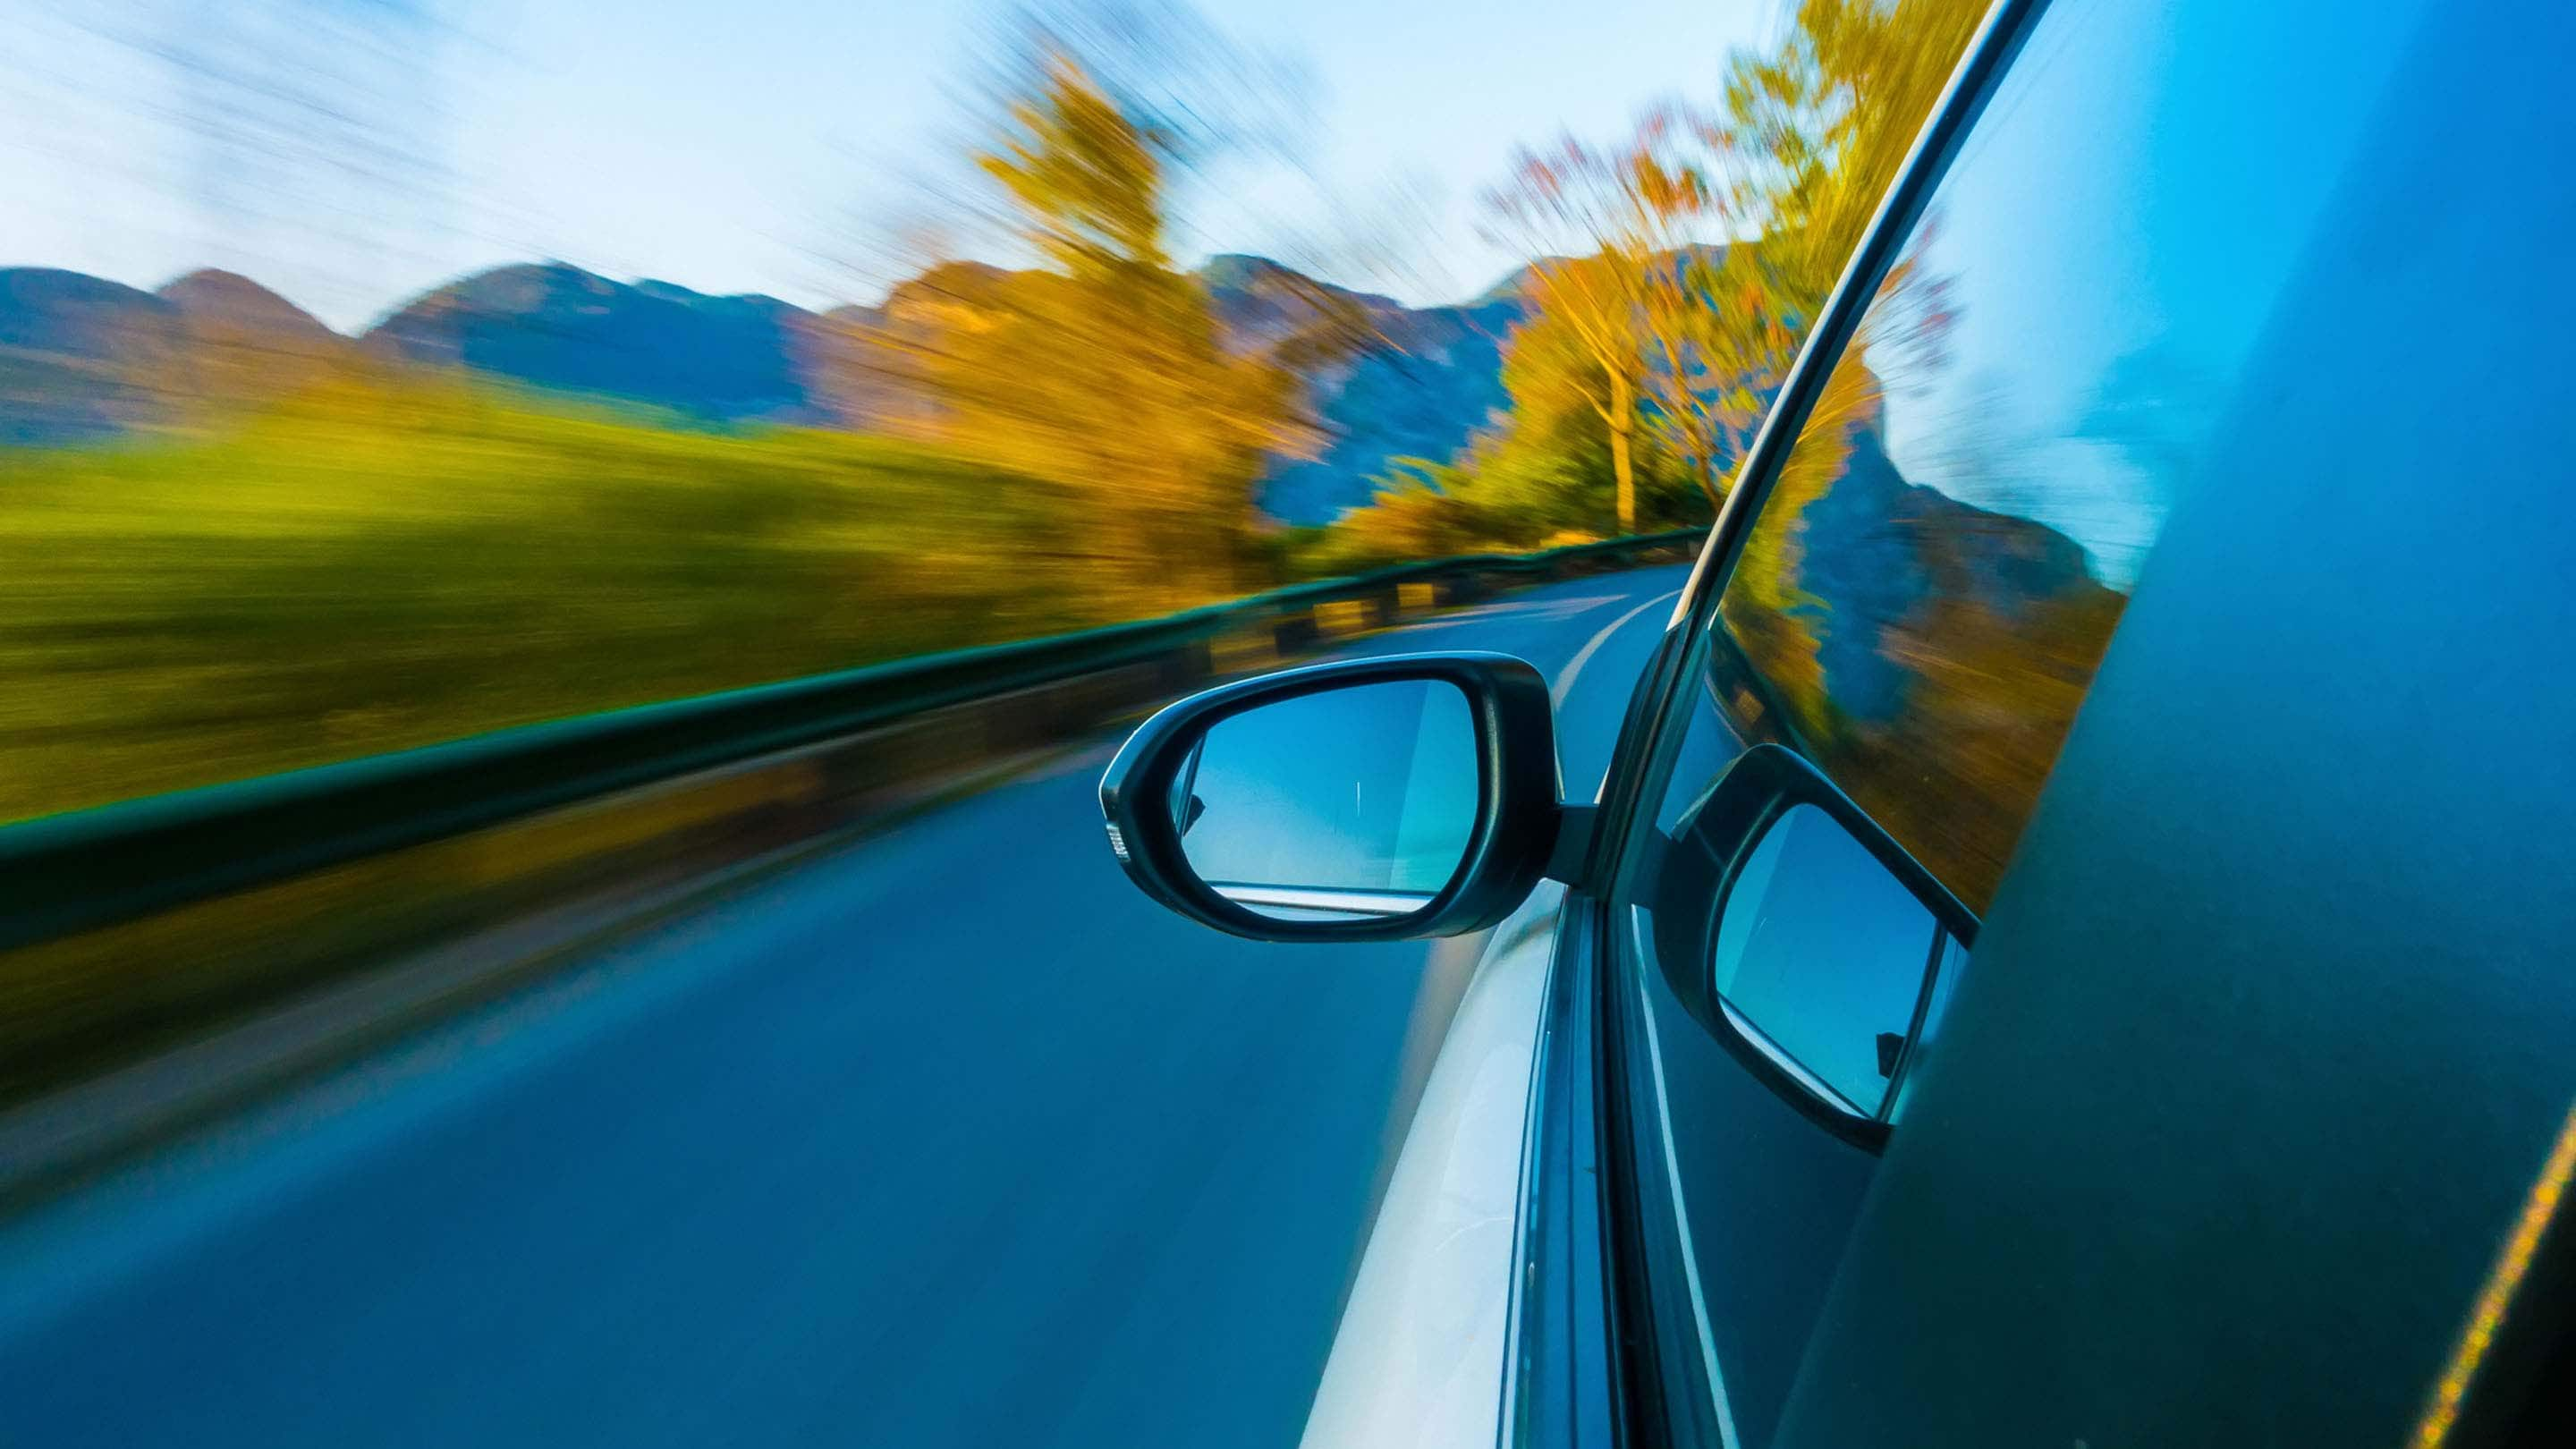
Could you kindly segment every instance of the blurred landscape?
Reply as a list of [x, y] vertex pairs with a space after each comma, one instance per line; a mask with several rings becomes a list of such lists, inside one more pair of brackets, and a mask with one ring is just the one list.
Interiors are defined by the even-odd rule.
[[[761, 427], [883, 432], [936, 405], [926, 389], [869, 366], [869, 345], [887, 332], [921, 324], [943, 306], [1012, 284], [1013, 274], [981, 263], [947, 263], [896, 286], [883, 303], [815, 312], [760, 294], [717, 297], [649, 279], [626, 284], [559, 261], [496, 266], [409, 299], [355, 336], [340, 336], [290, 300], [238, 274], [204, 268], [149, 292], [76, 272], [0, 267], [0, 329], [10, 365], [0, 397], [0, 441], [17, 448], [60, 448], [142, 436], [283, 399], [334, 375], [447, 372], [530, 393], [613, 401], [639, 422], [711, 431]], [[1353, 292], [1260, 257], [1224, 254], [1196, 269], [1225, 350], [1276, 348], [1319, 310], [1306, 299], [1352, 308], [1385, 344], [1361, 359], [1321, 361], [1302, 377], [1329, 442], [1315, 459], [1276, 459], [1261, 483], [1260, 511], [1284, 525], [1320, 525], [1368, 502], [1374, 483], [1397, 457], [1449, 458], [1507, 402], [1500, 379], [1502, 343], [1529, 312], [1518, 272], [1461, 305], [1411, 308], [1385, 296]]]
[[[956, 104], [956, 146], [878, 253], [901, 275], [878, 299], [812, 307], [533, 260], [490, 266], [417, 293], [344, 332], [249, 275], [198, 269], [148, 290], [65, 269], [0, 268], [0, 808], [7, 820], [936, 650], [1062, 632], [1414, 558], [1539, 548], [1708, 521], [1803, 338], [1983, 11], [1965, 0], [1809, 0], [1780, 13], [1775, 40], [1712, 57], [1701, 95], [1639, 100], [1631, 125], [1599, 139], [1535, 130], [1501, 175], [1475, 179], [1480, 234], [1520, 264], [1453, 304], [1414, 305], [1262, 256], [1225, 252], [1185, 263], [1182, 200], [1229, 153], [1309, 144], [1257, 60], [1187, 9], [1104, 5], [995, 13]], [[2001, 641], [2065, 624], [2082, 670], [2118, 612], [2081, 545], [2036, 521], [1963, 506], [1896, 478], [1874, 438], [1876, 359], [1937, 369], [1948, 310], [1941, 277], [1910, 261], [1888, 279], [1876, 329], [1816, 416], [1729, 607], [1744, 647], [1808, 743], [1867, 738], [1890, 769], [1951, 737], [1909, 725], [1908, 707], [1956, 716], [1949, 686], [2024, 722], [2031, 742], [1955, 766], [2037, 785], [2076, 692], [1940, 658], [1923, 622], [1971, 592]], [[226, 103], [247, 156], [342, 148], [374, 166], [394, 149], [349, 96], [311, 97], [252, 62], [190, 58], [246, 95]], [[332, 11], [342, 53], [390, 43], [400, 25]], [[1381, 272], [1419, 266], [1399, 237], [1355, 254]], [[2009, 837], [1971, 847], [1989, 874]]]
[[[575, 712], [747, 684], [929, 650], [1055, 632], [1260, 586], [1289, 564], [1246, 559], [1195, 590], [1132, 587], [1062, 556], [1078, 492], [962, 450], [899, 435], [934, 400], [867, 359], [873, 329], [912, 326], [986, 269], [955, 268], [897, 289], [885, 306], [823, 317], [765, 298], [711, 298], [662, 284], [623, 285], [567, 266], [513, 265], [439, 288], [348, 339], [247, 278], [201, 271], [149, 293], [73, 273], [0, 270], [0, 336], [8, 366], [0, 460], [0, 676], [51, 687], [10, 693], [0, 744], [20, 764], [0, 784], [0, 817], [32, 814]], [[1361, 502], [1390, 455], [1453, 452], [1497, 405], [1498, 337], [1520, 305], [1507, 296], [1476, 308], [1407, 310], [1381, 298], [1352, 299], [1402, 346], [1312, 377], [1334, 446], [1272, 480], [1307, 519]], [[1275, 300], [1271, 264], [1229, 257], [1200, 274], [1226, 350], [1274, 347], [1297, 306]]]

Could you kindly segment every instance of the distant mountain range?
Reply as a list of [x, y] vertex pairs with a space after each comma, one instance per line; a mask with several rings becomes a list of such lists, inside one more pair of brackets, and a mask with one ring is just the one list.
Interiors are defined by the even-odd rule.
[[620, 283], [570, 265], [508, 265], [460, 279], [415, 298], [364, 332], [358, 344], [378, 356], [421, 364], [456, 366], [542, 389], [626, 399], [709, 423], [821, 421], [804, 360], [822, 329], [815, 314], [764, 295], [710, 296], [664, 282]]
[[251, 373], [263, 374], [274, 385], [288, 384], [349, 344], [310, 315], [249, 280], [218, 271], [194, 271], [151, 293], [70, 271], [0, 268], [0, 444], [51, 445], [97, 439], [158, 420], [175, 399], [218, 400], [235, 395]]
[[[197, 271], [150, 292], [74, 272], [36, 268], [0, 269], [0, 444], [59, 446], [102, 440], [162, 419], [176, 400], [226, 401], [284, 389], [348, 351], [396, 363], [460, 368], [529, 387], [643, 405], [690, 425], [784, 424], [862, 428], [881, 424], [907, 400], [856, 384], [840, 353], [850, 328], [900, 327], [938, 299], [1001, 283], [1007, 274], [976, 263], [950, 264], [898, 286], [883, 305], [816, 313], [764, 295], [712, 296], [660, 281], [619, 282], [564, 263], [506, 265], [458, 279], [412, 299], [354, 338], [340, 336], [278, 294], [231, 272]], [[1395, 456], [1451, 457], [1502, 405], [1499, 345], [1524, 312], [1515, 275], [1469, 304], [1422, 308], [1308, 279], [1264, 258], [1226, 254], [1202, 269], [1230, 346], [1272, 343], [1299, 324], [1298, 288], [1320, 288], [1359, 305], [1393, 347], [1315, 369], [1306, 379], [1331, 441], [1320, 459], [1281, 463], [1264, 487], [1264, 509], [1286, 523], [1318, 524], [1368, 500], [1373, 481]]]

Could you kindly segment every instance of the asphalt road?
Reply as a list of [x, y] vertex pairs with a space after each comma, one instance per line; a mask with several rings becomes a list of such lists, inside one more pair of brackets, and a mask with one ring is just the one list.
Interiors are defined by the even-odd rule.
[[[1479, 942], [1304, 949], [1236, 941], [1164, 914], [1124, 882], [1098, 829], [1095, 782], [1114, 740], [1069, 761], [734, 891], [519, 994], [304, 1086], [0, 1228], [0, 1446], [552, 1445], [1287, 1446], [1296, 1442], [1386, 1170]], [[1568, 582], [1367, 639], [1353, 653], [1472, 646], [1520, 653], [1558, 682], [1561, 763], [1572, 794], [1597, 787], [1625, 701], [1686, 571], [1663, 568]]]

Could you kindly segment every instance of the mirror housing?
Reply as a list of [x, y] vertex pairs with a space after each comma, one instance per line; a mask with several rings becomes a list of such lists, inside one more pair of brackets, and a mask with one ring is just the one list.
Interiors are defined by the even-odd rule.
[[[1551, 700], [1544, 676], [1519, 658], [1498, 653], [1461, 652], [1393, 656], [1330, 663], [1274, 673], [1217, 687], [1170, 705], [1147, 720], [1122, 746], [1101, 782], [1101, 799], [1110, 845], [1128, 875], [1146, 894], [1184, 916], [1239, 936], [1270, 941], [1377, 941], [1463, 934], [1492, 926], [1512, 911], [1546, 872], [1568, 814], [1559, 801]], [[1203, 808], [1194, 796], [1182, 810], [1173, 808], [1173, 786], [1185, 769], [1192, 769], [1211, 731], [1228, 719], [1291, 700], [1369, 686], [1420, 681], [1446, 682], [1464, 696], [1477, 774], [1461, 859], [1445, 883], [1415, 911], [1350, 919], [1289, 919], [1261, 913], [1215, 890], [1192, 866], [1181, 837]]]

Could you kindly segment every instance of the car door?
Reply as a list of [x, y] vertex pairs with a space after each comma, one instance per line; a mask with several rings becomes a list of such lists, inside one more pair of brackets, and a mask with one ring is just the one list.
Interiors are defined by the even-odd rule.
[[[2497, 770], [2563, 803], [2569, 770], [2530, 727], [2567, 716], [2567, 694], [2493, 653], [2514, 616], [2565, 618], [2565, 549], [2522, 541], [2425, 557], [2456, 635], [2434, 644], [2425, 601], [2385, 587], [2440, 416], [2398, 380], [2465, 366], [2486, 463], [2459, 509], [2511, 532], [2503, 493], [2563, 546], [2568, 508], [2520, 480], [2565, 469], [2531, 434], [2569, 370], [2503, 325], [2512, 305], [2467, 283], [2487, 258], [2531, 267], [2567, 236], [2570, 106], [2533, 66], [2473, 57], [2561, 52], [2564, 10], [2188, 0], [2064, 0], [2000, 9], [1812, 342], [1724, 513], [1603, 806], [1616, 869], [1589, 924], [1601, 959], [1606, 1232], [1630, 1426], [1646, 1443], [2395, 1442], [2445, 1371], [2576, 1086], [2537, 1042], [2570, 1024], [2568, 994], [2527, 974], [2569, 939], [2565, 914], [2466, 909], [2484, 894], [2563, 900], [2563, 832], [2501, 860], [2493, 809], [2394, 812], [2294, 742], [2352, 742], [2443, 677], [2502, 713], [2465, 726], [2501, 754], [2429, 746], [2422, 765], [2461, 785]], [[2506, 1064], [2478, 1057], [2403, 962], [2459, 972]], [[2441, 845], [2446, 860], [2380, 850], [2335, 869], [2351, 832]], [[2425, 1091], [2427, 1052], [2482, 1089], [2473, 1103]], [[2358, 446], [2393, 408], [2420, 430], [2383, 454]], [[2396, 1148], [2343, 1115], [2365, 1102], [2405, 1126]], [[2394, 344], [2418, 326], [2467, 347], [2432, 356]], [[2273, 773], [2249, 779], [2227, 743], [2258, 740]], [[2334, 973], [2359, 962], [2382, 999], [2335, 991]], [[2044, 858], [2025, 842], [2034, 818], [2060, 820]], [[2163, 536], [2188, 521], [2186, 561], [2167, 564]], [[2298, 1033], [2300, 1016], [2348, 1036], [2328, 1047]], [[2115, 705], [2088, 704], [2098, 677], [2121, 681]], [[2085, 766], [2058, 779], [2072, 737]]]
[[[2560, 656], [2576, 629], [2576, 532], [2564, 450], [2576, 293], [2557, 280], [2576, 220], [2576, 102], [2555, 61], [2576, 47], [2576, 11], [2515, 4], [2060, 0], [1998, 7], [1782, 390], [1634, 702], [1599, 800], [1559, 798], [1545, 683], [1520, 660], [1466, 653], [1343, 662], [1229, 685], [1168, 708], [1131, 738], [1101, 785], [1110, 846], [1136, 883], [1178, 911], [1235, 934], [1323, 943], [1462, 933], [1503, 923], [1545, 879], [1568, 888], [1502, 931], [1516, 948], [1555, 918], [1554, 961], [1495, 973], [1511, 1007], [1442, 1057], [1492, 1110], [1438, 1117], [1405, 1148], [1434, 1202], [1454, 1164], [1479, 1163], [1473, 1215], [1379, 1224], [1362, 1275], [1475, 1246], [1438, 1295], [1356, 1293], [1333, 1360], [1377, 1364], [1362, 1415], [1311, 1420], [1310, 1442], [1689, 1444], [2494, 1442], [2532, 1392], [2560, 1389], [2575, 1243], [2557, 1210], [2576, 1171], [2576, 997], [2564, 970], [2576, 929], [2576, 696]], [[1371, 739], [1407, 765], [1367, 785], [1229, 720], [1320, 710], [1289, 737]], [[1333, 838], [1282, 854], [1282, 830]]]

